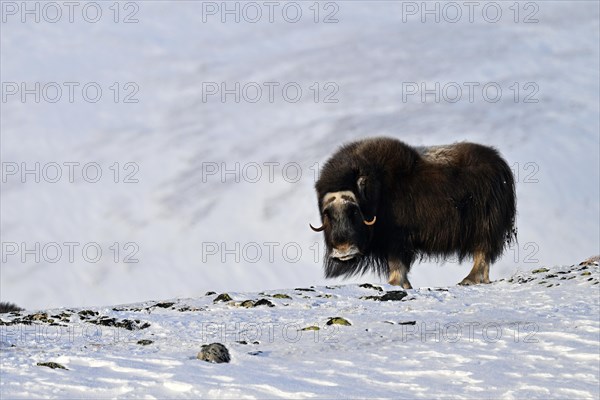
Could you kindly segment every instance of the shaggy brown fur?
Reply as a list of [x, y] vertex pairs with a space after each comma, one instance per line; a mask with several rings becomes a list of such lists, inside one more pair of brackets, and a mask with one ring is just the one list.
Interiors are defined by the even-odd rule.
[[[511, 170], [495, 149], [478, 144], [461, 142], [451, 145], [426, 148], [413, 148], [393, 138], [373, 138], [347, 144], [339, 149], [323, 167], [316, 188], [326, 242], [325, 273], [326, 277], [347, 276], [364, 273], [370, 270], [389, 277], [391, 283], [410, 288], [407, 275], [413, 262], [424, 257], [442, 258], [456, 254], [461, 262], [465, 257], [474, 257], [474, 268], [461, 284], [489, 283], [489, 264], [495, 261], [516, 237], [514, 225], [516, 209], [515, 187]], [[375, 216], [377, 221], [371, 226], [363, 221], [371, 221]], [[327, 194], [328, 204], [322, 204]]]

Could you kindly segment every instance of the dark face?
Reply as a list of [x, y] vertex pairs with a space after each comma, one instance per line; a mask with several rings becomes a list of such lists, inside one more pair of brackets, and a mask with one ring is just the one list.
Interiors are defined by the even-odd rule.
[[368, 248], [372, 233], [372, 228], [369, 221], [365, 222], [365, 218], [360, 208], [355, 195], [350, 191], [339, 191], [341, 192], [326, 193], [322, 200], [322, 215], [326, 244], [329, 250], [328, 257], [341, 261], [348, 261], [358, 258], [367, 253]]

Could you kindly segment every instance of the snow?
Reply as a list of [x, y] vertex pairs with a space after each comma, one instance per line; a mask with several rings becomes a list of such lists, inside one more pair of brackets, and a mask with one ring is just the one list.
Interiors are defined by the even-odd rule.
[[[340, 283], [322, 278], [322, 238], [307, 227], [319, 221], [313, 187], [316, 168], [343, 142], [368, 136], [391, 135], [418, 147], [467, 140], [496, 146], [517, 172], [519, 244], [490, 269], [493, 280], [508, 277], [519, 268], [568, 263], [600, 252], [598, 77], [598, 4], [594, 2], [536, 2], [538, 23], [522, 23], [531, 10], [521, 3], [520, 23], [514, 23], [510, 3], [501, 3], [504, 17], [497, 23], [487, 23], [478, 13], [475, 21], [421, 23], [418, 14], [403, 21], [402, 2], [338, 1], [337, 23], [313, 23], [310, 2], [301, 2], [306, 19], [290, 24], [278, 16], [275, 21], [221, 23], [219, 15], [202, 20], [202, 2], [139, 1], [136, 24], [113, 23], [112, 3], [100, 2], [105, 15], [99, 23], [84, 22], [78, 10], [71, 24], [64, 9], [60, 22], [21, 23], [21, 15], [4, 15], [1, 39], [1, 82], [80, 83], [73, 104], [64, 95], [58, 103], [21, 101], [18, 94], [2, 102], [0, 151], [5, 174], [9, 165], [60, 164], [63, 175], [57, 184], [9, 174], [1, 184], [1, 230], [2, 234], [1, 299], [29, 308], [40, 308], [129, 303], [151, 298], [195, 297], [209, 290], [257, 291], [272, 288]], [[279, 89], [272, 103], [265, 94], [258, 103], [225, 101], [214, 95], [203, 101], [203, 86], [207, 82], [225, 82], [231, 89], [235, 83], [297, 82], [305, 96], [297, 103], [285, 102]], [[441, 267], [432, 262], [414, 266], [410, 278], [415, 287], [454, 284], [466, 275], [471, 266], [450, 261]], [[459, 102], [421, 102], [419, 93], [403, 100], [403, 82], [430, 85], [456, 82], [465, 94]], [[470, 103], [464, 82], [497, 83], [504, 92], [498, 103], [485, 102], [479, 89]], [[260, 165], [260, 181], [230, 176], [223, 183], [219, 173], [237, 168]], [[104, 95], [97, 104], [84, 101], [79, 89], [87, 82], [98, 82]], [[98, 163], [103, 174], [98, 184], [84, 181], [81, 170], [86, 163]], [[136, 103], [123, 103], [128, 81], [137, 84]], [[76, 162], [74, 182], [69, 182], [66, 162]], [[524, 103], [524, 97], [536, 90], [529, 83], [537, 84], [536, 103]], [[119, 83], [121, 101], [113, 102], [113, 82]], [[294, 168], [283, 170], [288, 165], [302, 167], [301, 179], [294, 181]], [[516, 81], [520, 89], [519, 101], [514, 103], [511, 87]], [[312, 85], [317, 81], [321, 100], [314, 103]], [[77, 243], [72, 262], [65, 242]], [[87, 260], [81, 251], [86, 244], [94, 245]], [[121, 2], [121, 19], [132, 11]], [[56, 246], [44, 247], [56, 243], [62, 255], [53, 263]], [[102, 258], [93, 261], [94, 249], [102, 249]], [[43, 255], [38, 263], [27, 250]], [[329, 93], [338, 103], [323, 102]], [[19, 246], [14, 255], [5, 244]], [[137, 183], [123, 182], [130, 173]], [[333, 10], [322, 8], [321, 19]], [[209, 175], [215, 165], [220, 168], [216, 175]], [[140, 262], [125, 262], [128, 255]]]
[[[4, 398], [346, 398], [597, 398], [600, 394], [600, 303], [600, 268], [597, 262], [584, 265], [559, 266], [517, 272], [509, 279], [486, 285], [410, 289], [401, 301], [378, 301], [364, 297], [380, 295], [397, 287], [354, 284], [266, 291], [259, 293], [229, 293], [233, 301], [214, 303], [217, 294], [108, 307], [44, 310], [57, 326], [40, 316], [29, 325], [10, 323], [43, 311], [1, 315], [0, 331], [1, 370], [0, 395]], [[231, 363], [215, 364], [195, 359], [203, 343], [224, 343], [231, 355]], [[149, 322], [149, 327], [134, 330], [96, 325], [88, 322], [105, 316], [119, 320], [139, 320], [138, 326]], [[240, 307], [241, 301], [267, 299], [275, 306]], [[326, 325], [331, 317], [344, 317], [351, 325]], [[67, 370], [36, 365], [41, 362], [56, 362]], [[137, 343], [142, 339], [153, 341], [145, 346]], [[99, 314], [85, 319], [83, 312]], [[300, 330], [314, 325], [320, 330]]]

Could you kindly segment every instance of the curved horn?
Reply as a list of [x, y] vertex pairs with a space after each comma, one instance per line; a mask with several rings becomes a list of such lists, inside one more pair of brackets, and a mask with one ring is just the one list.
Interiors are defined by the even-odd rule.
[[313, 225], [309, 223], [310, 228], [314, 231], [317, 232], [323, 231], [325, 228], [323, 224], [321, 227], [316, 228], [312, 226]]
[[363, 221], [366, 225], [371, 226], [375, 224], [376, 220], [376, 216], [375, 215], [371, 221], [363, 220], [365, 221]]

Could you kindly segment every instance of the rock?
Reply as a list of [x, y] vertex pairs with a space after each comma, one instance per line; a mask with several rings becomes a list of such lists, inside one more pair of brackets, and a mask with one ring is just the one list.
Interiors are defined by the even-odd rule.
[[229, 363], [231, 359], [228, 349], [224, 345], [220, 343], [211, 343], [213, 344], [203, 345], [202, 350], [198, 353], [197, 358], [204, 361], [214, 363]]
[[308, 326], [301, 329], [299, 330], [302, 331], [317, 331], [321, 329], [317, 326], [313, 326], [315, 325], [311, 326]]
[[388, 291], [390, 292], [386, 292], [382, 297], [381, 295], [381, 301], [399, 301], [403, 299], [403, 298], [407, 296], [407, 292], [403, 291]]
[[269, 307], [275, 307], [275, 305], [270, 301], [266, 299], [261, 299], [257, 301], [254, 303], [254, 307], [262, 306], [265, 305]]
[[360, 299], [365, 300], [371, 300], [380, 301], [381, 299], [381, 297], [379, 296], [361, 296]]
[[176, 302], [163, 302], [155, 304], [155, 307], [164, 308], [168, 308], [172, 307], [175, 303]]
[[148, 339], [142, 339], [137, 342], [137, 344], [142, 345], [144, 346], [149, 345], [153, 343], [153, 341]]
[[100, 314], [96, 311], [88, 310], [83, 310], [77, 313], [79, 314], [80, 318], [84, 318], [91, 317], [99, 315]]
[[381, 292], [384, 290], [379, 286], [373, 285], [369, 283], [363, 283], [365, 284], [361, 284], [358, 286], [362, 288], [373, 289]]
[[127, 330], [140, 330], [145, 329], [151, 326], [149, 322], [143, 322], [139, 320], [131, 320], [127, 319], [119, 320], [106, 316], [101, 316], [100, 318], [93, 320], [86, 320], [85, 322], [97, 325], [100, 325], [110, 327], [123, 328]]
[[360, 298], [363, 299], [368, 300], [385, 301], [399, 301], [401, 300], [408, 295], [407, 292], [403, 291], [390, 291], [383, 294], [385, 295], [379, 296], [364, 296]]
[[44, 321], [48, 320], [48, 314], [46, 313], [37, 313], [30, 316], [31, 321], [32, 320], [39, 321]]
[[585, 265], [583, 266], [595, 265], [599, 263], [600, 263], [600, 255], [595, 256], [591, 257], [590, 258], [584, 261], [579, 264], [580, 266]]
[[185, 312], [192, 311], [190, 312], [199, 311], [205, 311], [205, 310], [201, 308], [191, 307], [186, 305], [176, 310], [179, 312]]
[[223, 293], [219, 295], [213, 300], [213, 303], [222, 302], [227, 302], [232, 301], [232, 299], [227, 293]]
[[404, 322], [399, 322], [398, 325], [416, 325], [416, 321], [406, 321]]
[[311, 292], [315, 292], [315, 290], [311, 288], [296, 288], [293, 290], [300, 291]]
[[292, 299], [292, 297], [286, 294], [275, 294], [271, 296], [274, 298], [283, 299]]
[[39, 362], [35, 365], [39, 366], [43, 366], [48, 367], [52, 369], [61, 369], [68, 370], [67, 368], [60, 364], [55, 362]]
[[540, 273], [547, 272], [550, 270], [547, 268], [540, 268], [533, 270], [532, 273], [535, 274]]
[[332, 317], [334, 318], [330, 318], [326, 323], [326, 325], [336, 325], [351, 326], [351, 323], [347, 320], [341, 317]]
[[213, 291], [209, 291], [205, 293], [205, 296], [215, 295], [217, 293]]
[[247, 300], [240, 303], [241, 308], [242, 307], [249, 308], [255, 307], [255, 302], [251, 300]]

